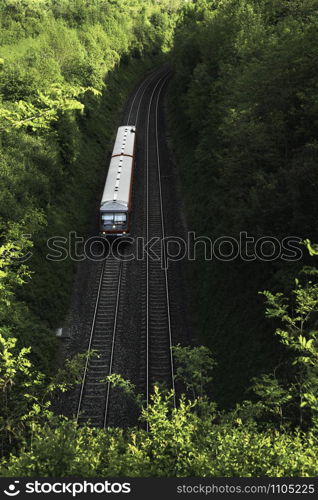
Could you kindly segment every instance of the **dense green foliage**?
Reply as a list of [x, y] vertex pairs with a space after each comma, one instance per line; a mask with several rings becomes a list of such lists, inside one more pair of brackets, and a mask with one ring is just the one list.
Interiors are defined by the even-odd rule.
[[[175, 139], [190, 227], [199, 235], [206, 235], [215, 240], [223, 235], [237, 238], [241, 231], [256, 239], [267, 235], [281, 240], [289, 235], [317, 240], [317, 218], [318, 214], [316, 174], [317, 152], [317, 92], [318, 70], [314, 62], [317, 58], [318, 8], [317, 1], [236, 0], [220, 1], [206, 0], [188, 4], [176, 30], [174, 54], [176, 72], [171, 97], [173, 128], [177, 130]], [[271, 335], [271, 325], [262, 319], [263, 302], [256, 292], [264, 288], [288, 291], [301, 264], [277, 259], [273, 262], [244, 261], [239, 257], [230, 262], [220, 262], [216, 257], [208, 263], [201, 260], [194, 266], [193, 279], [197, 325], [204, 339], [216, 354], [219, 363], [216, 375], [217, 398], [223, 405], [232, 405], [238, 397], [242, 398], [250, 378], [280, 363], [285, 356]], [[265, 251], [269, 255], [273, 248], [269, 245]], [[249, 245], [248, 252], [253, 255], [253, 246]]]
[[[141, 421], [148, 421], [148, 433], [142, 427], [129, 429], [109, 428], [105, 430], [77, 427], [75, 422], [54, 416], [43, 392], [42, 375], [33, 371], [26, 351], [16, 352], [14, 341], [6, 342], [0, 337], [2, 348], [0, 362], [0, 387], [5, 401], [14, 402], [13, 385], [17, 384], [16, 395], [20, 392], [19, 404], [14, 407], [20, 411], [10, 413], [10, 420], [2, 417], [2, 422], [10, 421], [11, 425], [2, 430], [2, 437], [15, 433], [14, 438], [20, 438], [18, 451], [11, 454], [0, 466], [0, 474], [7, 476], [47, 476], [54, 477], [77, 476], [91, 477], [144, 476], [150, 477], [173, 476], [245, 476], [315, 476], [318, 470], [317, 400], [313, 401], [310, 397], [313, 381], [317, 385], [317, 377], [309, 372], [301, 379], [306, 386], [307, 424], [311, 418], [311, 428], [306, 430], [303, 421], [293, 429], [284, 419], [286, 409], [302, 410], [304, 405], [290, 393], [288, 398], [278, 380], [265, 376], [255, 382], [254, 389], [259, 398], [255, 404], [247, 400], [230, 412], [220, 412], [205, 394], [205, 385], [211, 382], [210, 371], [214, 363], [207, 348], [175, 348], [175, 355], [179, 362], [179, 377], [198, 394], [188, 400], [184, 395], [179, 399], [177, 408], [173, 408], [173, 394], [155, 388], [149, 410], [142, 409]], [[318, 343], [316, 339], [301, 346], [303, 357], [296, 360], [301, 365], [306, 364], [309, 357], [317, 363]], [[300, 337], [294, 336], [290, 325], [282, 336], [288, 346], [293, 349], [297, 342], [303, 343]], [[62, 376], [48, 385], [49, 391], [67, 388]], [[130, 393], [134, 390], [133, 386], [116, 375], [111, 379]], [[278, 303], [271, 295], [269, 315], [279, 311]], [[66, 370], [74, 375], [76, 380], [77, 368], [75, 363]], [[310, 309], [311, 314], [318, 311], [317, 299]], [[25, 395], [20, 397], [22, 387]], [[296, 373], [293, 381], [299, 380]], [[191, 376], [196, 373], [195, 381]]]

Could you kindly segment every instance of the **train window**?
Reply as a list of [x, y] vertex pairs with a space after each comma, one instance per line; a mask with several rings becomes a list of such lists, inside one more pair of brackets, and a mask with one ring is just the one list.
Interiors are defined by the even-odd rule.
[[102, 216], [102, 220], [103, 220], [105, 224], [110, 223], [114, 222], [113, 221], [113, 213], [109, 213], [111, 214], [103, 214]]
[[120, 213], [116, 214], [115, 212], [114, 217], [114, 223], [117, 224], [124, 224], [126, 221], [126, 214], [124, 213]]
[[103, 213], [102, 216], [102, 220], [104, 225], [120, 225], [125, 224], [127, 220], [127, 216], [126, 213]]

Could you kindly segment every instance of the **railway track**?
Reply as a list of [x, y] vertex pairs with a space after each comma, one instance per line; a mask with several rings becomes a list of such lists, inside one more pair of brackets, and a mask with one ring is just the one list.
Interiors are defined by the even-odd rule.
[[[142, 332], [141, 360], [145, 359], [145, 364], [141, 363], [141, 387], [145, 386], [146, 404], [148, 409], [153, 385], [157, 382], [162, 383], [167, 387], [175, 390], [174, 379], [174, 364], [172, 352], [172, 342], [170, 298], [167, 261], [164, 247], [160, 244], [166, 235], [165, 228], [165, 218], [162, 187], [158, 123], [158, 108], [161, 94], [168, 77], [167, 75], [154, 89], [149, 103], [147, 119], [146, 158], [145, 213], [145, 236], [147, 243], [153, 238], [159, 240], [151, 246], [155, 254], [161, 257], [158, 261], [147, 254], [144, 269], [144, 278], [146, 283], [144, 299], [145, 303], [145, 317]], [[177, 404], [174, 396], [174, 406]]]
[[85, 424], [89, 423], [93, 426], [102, 427], [106, 426], [109, 401], [109, 384], [105, 382], [105, 378], [112, 373], [113, 356], [117, 324], [118, 308], [120, 291], [122, 284], [122, 276], [123, 262], [117, 259], [113, 256], [109, 256], [106, 261], [101, 265], [100, 276], [96, 293], [96, 300], [93, 320], [91, 328], [88, 350], [89, 355], [87, 356], [80, 392], [77, 411], [77, 421], [81, 424]]
[[[104, 380], [113, 373], [116, 339], [120, 328], [119, 312], [121, 308], [121, 295], [124, 288], [128, 262], [119, 259], [110, 254], [103, 263], [99, 263], [98, 276], [93, 296], [95, 307], [90, 332], [85, 367], [79, 391], [76, 418], [79, 425], [88, 425], [105, 428], [109, 423], [109, 412], [111, 404], [112, 389], [110, 383]], [[174, 388], [173, 372], [172, 343], [169, 291], [167, 269], [162, 269], [161, 263], [151, 261], [147, 255], [144, 267], [144, 317], [140, 358], [141, 374], [140, 388], [144, 391], [148, 407], [153, 383], [157, 381], [164, 382], [170, 387]], [[126, 123], [132, 122], [138, 126], [141, 104], [147, 89], [153, 85], [148, 107], [146, 131], [146, 177], [145, 236], [147, 240], [154, 236], [164, 237], [165, 233], [163, 204], [160, 171], [160, 160], [158, 130], [158, 108], [161, 91], [167, 79], [167, 74], [155, 73], [143, 81], [133, 96], [129, 111], [125, 118]]]

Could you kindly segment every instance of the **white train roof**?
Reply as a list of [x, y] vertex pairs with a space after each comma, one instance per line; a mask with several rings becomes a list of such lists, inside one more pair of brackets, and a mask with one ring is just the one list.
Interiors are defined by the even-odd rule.
[[134, 152], [135, 136], [135, 126], [131, 126], [127, 125], [128, 126], [122, 126], [118, 128], [117, 134], [113, 150], [112, 156], [117, 155], [124, 154], [133, 156]]
[[135, 140], [135, 126], [130, 125], [119, 127], [116, 138], [111, 160], [108, 172], [100, 209], [110, 211], [127, 211], [130, 193], [132, 172], [134, 157], [133, 159]]

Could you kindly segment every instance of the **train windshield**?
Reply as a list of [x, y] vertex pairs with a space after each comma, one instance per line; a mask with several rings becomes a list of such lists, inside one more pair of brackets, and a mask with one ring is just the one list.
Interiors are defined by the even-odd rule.
[[115, 212], [114, 216], [114, 220], [115, 224], [122, 224], [126, 222], [126, 214], [124, 213], [120, 213], [116, 214]]
[[127, 217], [126, 213], [103, 213], [102, 216], [102, 221], [104, 226], [115, 225], [122, 225], [126, 224], [127, 218]]

